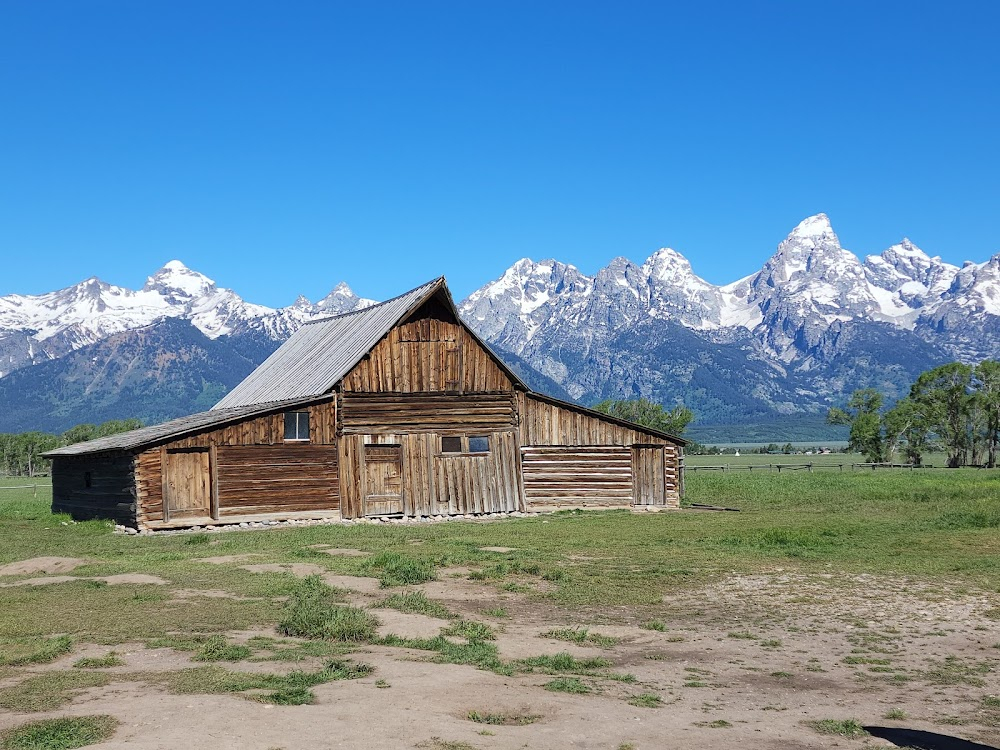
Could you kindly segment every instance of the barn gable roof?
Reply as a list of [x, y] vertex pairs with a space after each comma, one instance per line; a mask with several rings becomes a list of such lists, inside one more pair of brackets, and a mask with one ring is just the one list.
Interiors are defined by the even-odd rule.
[[210, 410], [134, 430], [63, 447], [44, 453], [44, 457], [68, 456], [107, 452], [128, 451], [157, 444], [188, 434], [211, 428], [217, 428], [253, 417], [325, 400], [320, 398], [312, 397], [303, 399], [292, 399], [244, 406]]
[[[461, 321], [443, 277], [439, 277], [397, 297], [366, 308], [305, 324], [243, 381], [215, 405], [214, 409], [251, 405], [259, 402], [320, 395], [328, 392], [363, 359], [380, 340], [395, 326], [436, 294], [440, 295], [457, 320]], [[466, 330], [484, 347], [513, 382], [527, 389], [512, 372], [467, 325]]]

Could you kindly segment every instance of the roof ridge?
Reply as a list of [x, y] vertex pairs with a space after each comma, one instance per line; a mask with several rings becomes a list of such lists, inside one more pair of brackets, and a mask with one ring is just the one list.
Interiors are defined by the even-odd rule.
[[350, 311], [311, 320], [303, 323], [303, 326], [308, 326], [363, 313], [394, 302], [421, 289], [437, 284], [444, 283], [445, 279], [444, 274], [432, 280], [413, 288], [394, 297], [380, 302]]

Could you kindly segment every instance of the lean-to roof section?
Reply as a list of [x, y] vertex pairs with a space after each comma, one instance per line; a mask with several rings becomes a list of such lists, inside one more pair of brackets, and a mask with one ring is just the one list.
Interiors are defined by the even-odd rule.
[[295, 399], [211, 410], [179, 418], [155, 425], [71, 445], [44, 453], [45, 457], [81, 455], [114, 451], [127, 451], [160, 443], [194, 432], [222, 426], [249, 418], [306, 404], [327, 400], [313, 398]]

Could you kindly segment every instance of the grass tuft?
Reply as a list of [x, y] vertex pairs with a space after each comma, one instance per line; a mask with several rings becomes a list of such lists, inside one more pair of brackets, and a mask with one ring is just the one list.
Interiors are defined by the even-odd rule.
[[536, 669], [546, 673], [572, 672], [579, 673], [611, 666], [611, 662], [603, 657], [577, 659], [567, 652], [561, 652], [553, 655], [543, 655], [521, 659], [516, 662], [518, 666], [530, 670]]
[[279, 632], [285, 635], [345, 642], [366, 642], [375, 639], [379, 620], [371, 614], [358, 608], [335, 603], [340, 595], [320, 580], [318, 576], [309, 576], [293, 591], [278, 627]]
[[581, 644], [592, 644], [604, 648], [610, 648], [618, 644], [621, 639], [613, 637], [589, 632], [587, 628], [568, 628], [566, 629], [554, 629], [541, 634], [541, 637]]
[[76, 661], [73, 665], [74, 668], [85, 669], [95, 669], [110, 668], [124, 665], [125, 662], [116, 652], [112, 651], [101, 657], [96, 657], [82, 658]]
[[32, 722], [15, 727], [0, 733], [0, 750], [71, 750], [102, 742], [111, 738], [119, 725], [118, 720], [108, 715], [72, 717], [50, 719]]
[[471, 721], [483, 724], [502, 726], [524, 726], [532, 724], [539, 720], [542, 716], [534, 714], [513, 714], [483, 713], [476, 711], [470, 711], [466, 717]]
[[826, 719], [807, 722], [807, 724], [820, 734], [833, 735], [837, 735], [852, 739], [868, 736], [868, 732], [863, 728], [859, 722], [853, 719], [840, 720]]
[[544, 689], [554, 692], [561, 692], [573, 694], [587, 694], [593, 692], [590, 687], [577, 678], [569, 677], [563, 677], [548, 682], [543, 685]]
[[51, 671], [31, 677], [15, 685], [0, 690], [0, 707], [12, 711], [26, 713], [55, 710], [70, 702], [79, 691], [89, 688], [106, 686], [110, 681], [110, 676], [105, 673], [88, 671]]
[[461, 637], [466, 639], [471, 642], [475, 641], [496, 640], [496, 630], [488, 624], [463, 619], [457, 621], [441, 631], [441, 635]]
[[640, 625], [640, 627], [649, 630], [659, 632], [665, 632], [667, 629], [667, 624], [660, 620], [650, 620]]
[[366, 572], [375, 573], [384, 588], [396, 586], [419, 584], [436, 579], [434, 565], [428, 561], [418, 560], [395, 551], [385, 551], [367, 559], [361, 568]]
[[651, 693], [641, 693], [643, 694], [633, 695], [628, 699], [628, 703], [633, 706], [649, 708], [656, 708], [662, 706], [663, 702], [661, 696]]
[[441, 619], [453, 619], [457, 616], [440, 603], [429, 599], [420, 591], [396, 593], [378, 603], [376, 607], [394, 609], [406, 613], [420, 614]]
[[48, 663], [69, 652], [72, 647], [72, 639], [66, 635], [52, 638], [40, 638], [36, 637], [20, 638], [6, 638], [0, 639], [0, 666], [21, 666], [29, 664], [35, 664]]

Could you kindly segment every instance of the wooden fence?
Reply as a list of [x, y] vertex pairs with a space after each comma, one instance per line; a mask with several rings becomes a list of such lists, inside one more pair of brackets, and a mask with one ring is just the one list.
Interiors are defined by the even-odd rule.
[[18, 486], [0, 486], [0, 491], [11, 490], [32, 489], [33, 493], [33, 497], [37, 497], [39, 488], [51, 491], [53, 485], [45, 483], [47, 484], [16, 485]]
[[684, 470], [688, 472], [701, 471], [721, 471], [725, 472], [734, 471], [775, 471], [779, 474], [783, 471], [794, 471], [835, 470], [843, 472], [846, 468], [853, 471], [864, 470], [895, 469], [932, 469], [936, 466], [926, 464], [918, 466], [913, 464], [893, 463], [850, 463], [828, 464], [799, 463], [791, 464], [773, 463], [775, 464], [761, 464], [735, 465], [729, 464], [710, 466], [694, 466], [687, 464]]

